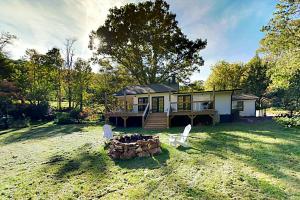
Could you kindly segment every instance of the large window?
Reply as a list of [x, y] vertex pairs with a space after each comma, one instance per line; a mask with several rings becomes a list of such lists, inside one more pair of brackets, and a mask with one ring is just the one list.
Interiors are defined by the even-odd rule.
[[191, 110], [191, 95], [178, 95], [177, 106], [178, 111], [187, 111]]
[[148, 97], [140, 97], [142, 98], [138, 98], [138, 111], [141, 112], [145, 110], [148, 103]]

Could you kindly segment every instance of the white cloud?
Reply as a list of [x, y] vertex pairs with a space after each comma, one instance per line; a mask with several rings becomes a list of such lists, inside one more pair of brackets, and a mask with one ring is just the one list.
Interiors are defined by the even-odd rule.
[[57, 0], [51, 1], [10, 0], [2, 0], [0, 3], [0, 23], [1, 27], [0, 31], [8, 31], [13, 34], [17, 35], [18, 39], [13, 46], [8, 49], [14, 58], [18, 58], [24, 55], [26, 49], [30, 48], [34, 48], [41, 52], [45, 52], [49, 49], [53, 47], [63, 48], [64, 43], [66, 38], [77, 38], [76, 51], [77, 55], [86, 58], [91, 55], [88, 46], [89, 37], [88, 36], [91, 31], [103, 24], [110, 8], [114, 6], [121, 6], [127, 2], [124, 0], [120, 1], [116, 0], [91, 0], [87, 1], [75, 0], [65, 0], [61, 1]]
[[[55, 0], [48, 1], [44, 0], [35, 1], [33, 0], [0, 0], [0, 31], [8, 31], [18, 36], [18, 41], [9, 49], [14, 58], [22, 56], [27, 48], [34, 48], [41, 52], [45, 52], [52, 47], [62, 48], [66, 38], [77, 38], [77, 55], [85, 58], [89, 57], [91, 53], [88, 48], [89, 34], [92, 30], [96, 30], [105, 20], [109, 10], [111, 7], [123, 5], [128, 2], [137, 2], [138, 0]], [[170, 9], [175, 13], [180, 26], [185, 34], [192, 39], [200, 38], [208, 40], [208, 46], [201, 53], [205, 61], [205, 65], [201, 70], [200, 75], [196, 73], [192, 76], [193, 80], [200, 78], [207, 79], [210, 70], [210, 66], [221, 59], [231, 59], [236, 55], [228, 55], [232, 50], [232, 42], [228, 37], [228, 33], [236, 28], [243, 19], [253, 15], [257, 15], [257, 17], [262, 17], [262, 12], [256, 9], [267, 7], [263, 1], [255, 1], [245, 4], [229, 1], [216, 11], [216, 8], [220, 7], [220, 1], [194, 0], [167, 0], [170, 5]], [[239, 54], [243, 57], [247, 57], [247, 55]]]

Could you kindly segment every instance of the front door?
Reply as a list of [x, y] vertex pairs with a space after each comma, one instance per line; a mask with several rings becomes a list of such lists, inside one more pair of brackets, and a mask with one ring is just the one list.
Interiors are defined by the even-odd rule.
[[152, 110], [153, 114], [155, 112], [164, 112], [164, 97], [162, 96], [160, 97], [152, 97]]

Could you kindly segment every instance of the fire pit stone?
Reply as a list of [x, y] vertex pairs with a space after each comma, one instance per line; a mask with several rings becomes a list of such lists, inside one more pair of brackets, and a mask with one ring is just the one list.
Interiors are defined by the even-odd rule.
[[138, 134], [134, 134], [132, 135], [127, 135], [123, 136], [115, 137], [110, 141], [109, 150], [109, 156], [110, 156], [114, 159], [129, 159], [135, 157], [146, 157], [162, 153], [160, 145], [159, 136], [144, 135]]

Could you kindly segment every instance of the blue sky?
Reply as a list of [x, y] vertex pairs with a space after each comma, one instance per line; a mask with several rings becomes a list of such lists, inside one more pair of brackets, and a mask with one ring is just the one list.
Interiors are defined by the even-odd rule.
[[[195, 80], [201, 79], [206, 80], [210, 72], [210, 66], [220, 60], [225, 60], [233, 62], [245, 62], [255, 55], [255, 51], [259, 45], [259, 41], [264, 35], [259, 31], [263, 25], [267, 24], [275, 9], [276, 1], [272, 0], [166, 0], [170, 5], [171, 12], [176, 13], [179, 24], [183, 31], [189, 38], [194, 39], [199, 38], [208, 40], [208, 47], [201, 52], [206, 64], [201, 68], [201, 72], [193, 74], [192, 79]], [[123, 5], [129, 2], [136, 2], [131, 0], [89, 0], [85, 1], [79, 0], [0, 0], [0, 32], [7, 31], [17, 35], [18, 39], [13, 46], [7, 49], [14, 58], [18, 58], [22, 56], [27, 48], [34, 48], [43, 53], [53, 47], [62, 48], [66, 38], [77, 38], [76, 52], [78, 56], [88, 58], [91, 54], [87, 47], [88, 43], [88, 35], [91, 30], [95, 29], [103, 23], [110, 7]], [[94, 71], [98, 71], [98, 67], [94, 66]]]

